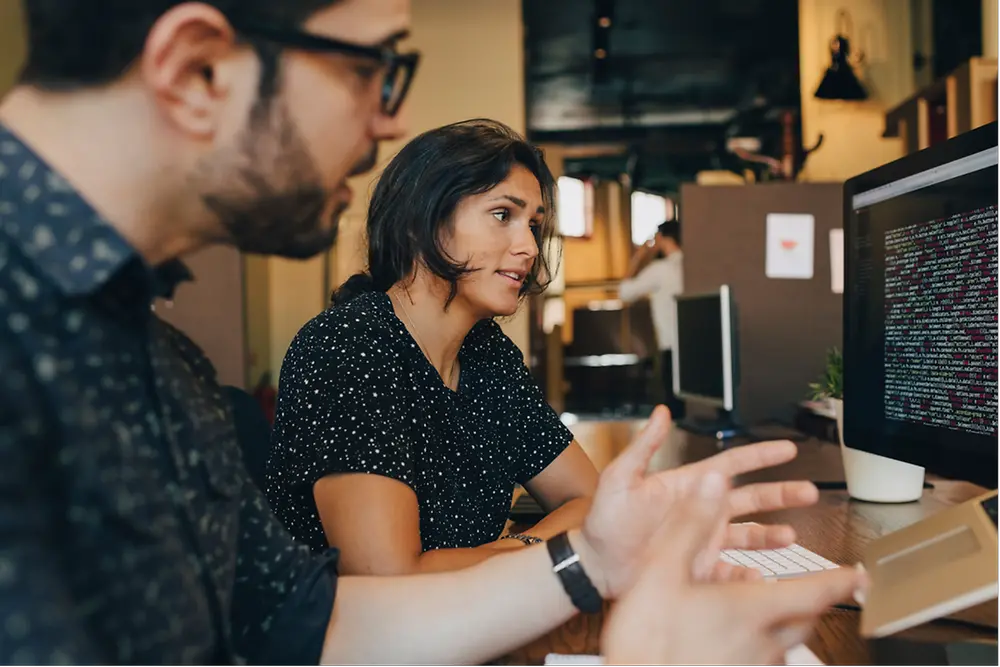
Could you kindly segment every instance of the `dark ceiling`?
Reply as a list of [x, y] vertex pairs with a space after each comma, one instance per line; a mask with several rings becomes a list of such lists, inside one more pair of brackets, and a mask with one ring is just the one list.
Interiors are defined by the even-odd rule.
[[612, 177], [628, 172], [639, 178], [636, 187], [670, 193], [702, 169], [735, 167], [724, 149], [726, 133], [736, 113], [766, 99], [767, 119], [776, 119], [780, 110], [799, 108], [797, 0], [523, 0], [526, 47], [527, 124], [530, 138], [535, 142], [581, 145], [622, 144], [621, 154], [574, 158], [566, 163], [566, 171]]

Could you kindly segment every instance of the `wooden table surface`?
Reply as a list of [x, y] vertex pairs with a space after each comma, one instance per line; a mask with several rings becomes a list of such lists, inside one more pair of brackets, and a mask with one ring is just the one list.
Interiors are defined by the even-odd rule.
[[[926, 490], [920, 502], [896, 505], [885, 505], [852, 501], [844, 490], [821, 491], [819, 503], [812, 508], [771, 513], [746, 519], [774, 523], [787, 523], [794, 527], [801, 545], [841, 565], [853, 565], [861, 560], [865, 545], [871, 540], [920, 520], [946, 507], [979, 495], [984, 490], [973, 484], [930, 478], [936, 488]], [[806, 644], [825, 664], [874, 664], [870, 647], [858, 632], [860, 612], [833, 608], [820, 622], [814, 637]], [[598, 654], [603, 614], [588, 616], [578, 616], [563, 626], [504, 658], [502, 664], [541, 664], [548, 653], [579, 654]], [[798, 440], [799, 456], [791, 463], [737, 480], [737, 484], [758, 481], [805, 479], [813, 481], [843, 481], [843, 469], [838, 445], [813, 439]], [[625, 448], [642, 423], [637, 421], [581, 421], [570, 427], [599, 470], [603, 468]], [[930, 641], [949, 641], [979, 637], [996, 639], [997, 605], [995, 600], [950, 617], [993, 627], [993, 631], [978, 632], [959, 623], [939, 622], [916, 628], [897, 636]], [[661, 470], [704, 459], [720, 451], [721, 447], [714, 439], [696, 436], [675, 429], [669, 441], [655, 456], [650, 466], [651, 470]], [[762, 437], [787, 438], [787, 430], [776, 429], [773, 433], [761, 432]]]

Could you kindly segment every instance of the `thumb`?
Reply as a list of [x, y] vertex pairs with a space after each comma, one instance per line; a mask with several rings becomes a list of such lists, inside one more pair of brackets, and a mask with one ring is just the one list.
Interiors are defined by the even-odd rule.
[[643, 477], [656, 450], [663, 444], [669, 433], [671, 420], [669, 411], [666, 407], [661, 405], [656, 408], [645, 426], [629, 445], [606, 470], [607, 476], [616, 484], [625, 484], [639, 478]]
[[662, 579], [672, 579], [678, 582], [690, 580], [698, 566], [699, 555], [703, 553], [728, 517], [728, 499], [729, 481], [720, 473], [713, 471], [695, 481], [684, 495], [671, 508], [655, 535], [650, 549], [651, 565], [661, 570]]

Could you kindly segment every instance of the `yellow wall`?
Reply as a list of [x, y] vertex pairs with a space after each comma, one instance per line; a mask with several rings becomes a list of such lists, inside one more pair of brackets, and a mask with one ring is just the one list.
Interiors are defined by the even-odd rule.
[[987, 58], [998, 58], [998, 0], [983, 0], [983, 12], [982, 55]]
[[22, 12], [20, 0], [0, 0], [0, 96], [4, 93], [13, 83], [23, 61], [25, 44], [22, 32]]
[[[452, 122], [473, 117], [487, 117], [499, 120], [521, 132], [525, 130], [523, 63], [523, 35], [520, 0], [493, 0], [489, 2], [470, 2], [466, 0], [419, 0], [413, 3], [413, 37], [401, 46], [402, 50], [416, 49], [422, 52], [421, 64], [412, 91], [404, 108], [410, 132], [407, 140], [420, 132]], [[367, 201], [375, 175], [357, 177], [351, 185], [356, 194], [355, 202], [342, 220], [340, 238], [330, 257], [330, 286], [323, 285], [323, 258], [302, 263], [271, 259], [270, 284], [271, 334], [270, 340], [272, 369], [276, 374], [289, 343], [301, 326], [321, 309], [327, 300], [329, 289], [364, 267], [363, 232]], [[528, 347], [528, 319], [526, 305], [515, 318], [501, 325], [526, 354]], [[381, 146], [379, 159], [384, 165], [405, 142]]]
[[[800, 0], [800, 79], [802, 95], [803, 142], [811, 146], [821, 132], [824, 136], [823, 146], [811, 155], [801, 176], [802, 181], [840, 181], [904, 155], [901, 139], [882, 139], [885, 112], [914, 93], [916, 89], [912, 61], [910, 3], [903, 0]], [[852, 51], [864, 53], [864, 63], [856, 69], [870, 96], [866, 102], [848, 102], [817, 100], [813, 95], [830, 63], [829, 43], [837, 30], [837, 11], [847, 9], [853, 25], [850, 37]]]

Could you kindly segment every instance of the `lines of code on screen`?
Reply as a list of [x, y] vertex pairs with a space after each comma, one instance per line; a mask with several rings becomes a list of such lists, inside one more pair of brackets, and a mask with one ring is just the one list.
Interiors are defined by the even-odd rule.
[[997, 435], [997, 249], [998, 235], [996, 206], [991, 206], [962, 214], [896, 229], [886, 234], [885, 309], [885, 416], [889, 419], [986, 435]]

